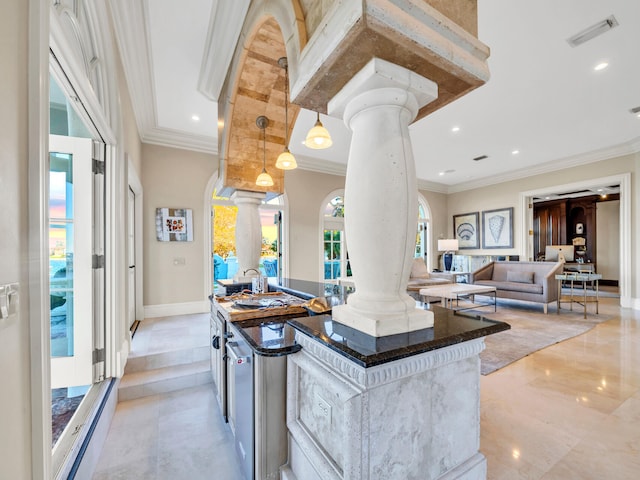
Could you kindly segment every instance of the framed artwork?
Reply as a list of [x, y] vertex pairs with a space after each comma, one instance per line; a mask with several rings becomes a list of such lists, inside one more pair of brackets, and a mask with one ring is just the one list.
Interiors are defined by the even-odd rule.
[[182, 242], [189, 241], [193, 241], [192, 209], [176, 208], [156, 208], [156, 232], [157, 240], [162, 241], [177, 241]]
[[513, 214], [514, 208], [509, 208], [485, 211], [482, 212], [482, 228], [483, 234], [482, 245], [484, 249], [499, 248], [513, 248]]
[[458, 239], [459, 249], [475, 249], [479, 248], [479, 237], [480, 239], [478, 224], [479, 216], [479, 212], [473, 212], [453, 216], [453, 228], [455, 239]]

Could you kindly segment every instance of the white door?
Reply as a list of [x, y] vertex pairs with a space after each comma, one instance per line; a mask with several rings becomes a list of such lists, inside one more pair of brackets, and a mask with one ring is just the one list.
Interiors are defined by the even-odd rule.
[[128, 193], [128, 244], [127, 246], [128, 252], [128, 325], [130, 329], [136, 319], [136, 269], [135, 246], [135, 195], [131, 188], [129, 188]]
[[51, 388], [57, 388], [93, 384], [93, 274], [92, 263], [93, 241], [92, 221], [93, 203], [92, 139], [50, 135], [49, 175], [49, 227], [51, 323]]

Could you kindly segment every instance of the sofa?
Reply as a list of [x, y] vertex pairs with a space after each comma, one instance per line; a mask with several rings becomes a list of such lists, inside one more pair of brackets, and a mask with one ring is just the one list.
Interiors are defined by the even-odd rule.
[[418, 257], [419, 258], [414, 258], [410, 275], [407, 286], [407, 292], [415, 299], [420, 300], [419, 290], [424, 287], [444, 284], [455, 283], [455, 275], [447, 272], [429, 272], [423, 259]]
[[496, 287], [496, 297], [542, 303], [545, 315], [548, 311], [548, 304], [557, 300], [558, 296], [557, 282], [554, 276], [563, 272], [563, 262], [522, 262], [500, 261], [490, 263], [473, 272], [470, 276], [470, 283], [478, 285], [491, 286]]

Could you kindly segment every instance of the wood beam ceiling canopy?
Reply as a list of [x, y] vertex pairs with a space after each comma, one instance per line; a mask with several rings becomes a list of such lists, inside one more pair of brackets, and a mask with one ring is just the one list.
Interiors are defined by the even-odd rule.
[[[283, 151], [285, 144], [285, 71], [278, 63], [278, 59], [286, 56], [284, 41], [279, 25], [273, 17], [267, 17], [256, 29], [247, 43], [240, 60], [239, 74], [232, 90], [232, 98], [230, 104], [230, 122], [226, 131], [228, 148], [226, 149], [224, 175], [224, 186], [242, 190], [284, 193], [284, 171], [276, 168], [275, 163], [278, 156]], [[269, 121], [265, 130], [266, 138], [266, 169], [275, 182], [272, 187], [260, 187], [254, 184], [263, 167], [263, 132], [255, 123], [258, 116], [266, 116]], [[299, 110], [296, 105], [289, 104], [289, 115], [288, 134], [289, 138]]]

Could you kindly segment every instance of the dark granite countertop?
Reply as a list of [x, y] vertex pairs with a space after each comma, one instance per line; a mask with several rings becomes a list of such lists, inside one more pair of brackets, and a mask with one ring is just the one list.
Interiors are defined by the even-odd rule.
[[233, 322], [233, 326], [238, 330], [247, 341], [255, 354], [263, 356], [279, 356], [291, 354], [300, 350], [301, 346], [295, 342], [295, 333], [294, 328], [287, 324], [287, 320], [294, 318], [305, 318], [298, 315], [292, 315], [271, 317], [264, 319], [252, 319]]
[[482, 316], [458, 312], [437, 306], [430, 306], [434, 313], [434, 327], [412, 332], [381, 337], [374, 337], [332, 320], [331, 315], [320, 315], [287, 320], [289, 324], [307, 336], [314, 338], [334, 351], [348, 358], [360, 366], [370, 367], [418, 354], [471, 340], [510, 329], [507, 323], [487, 319]]

